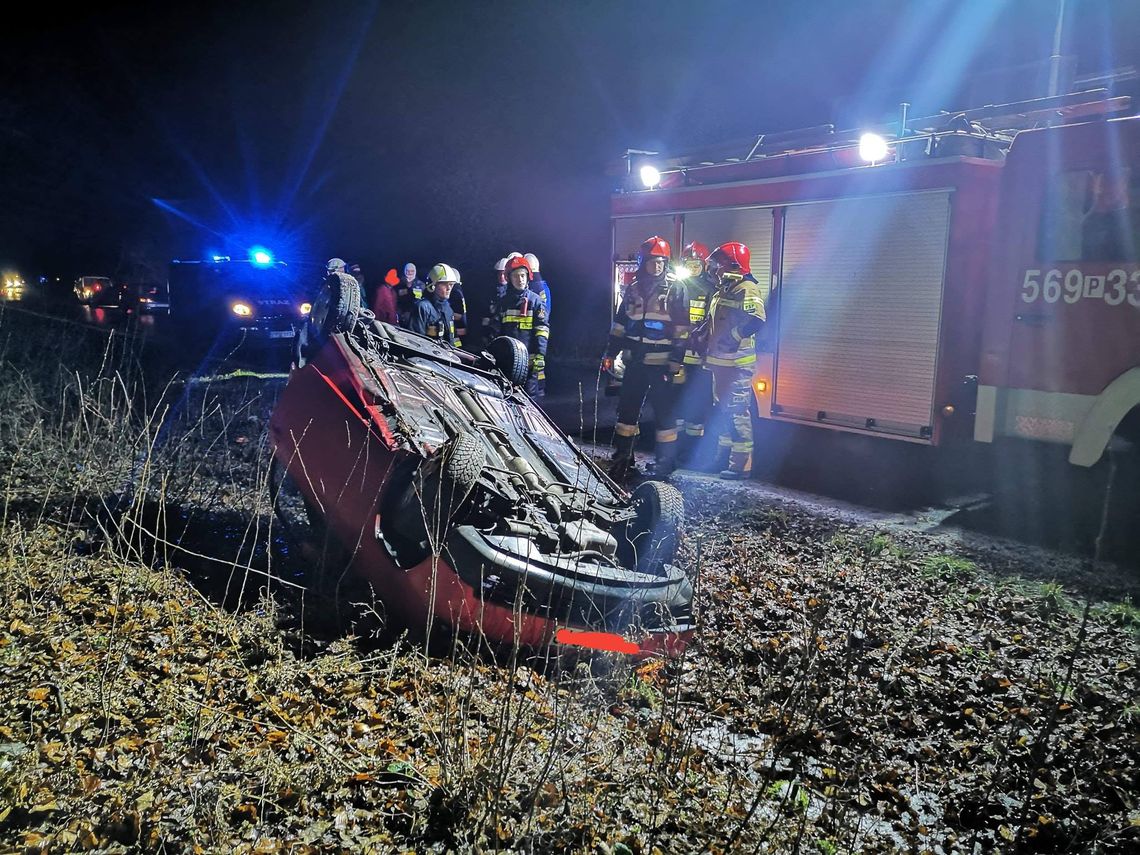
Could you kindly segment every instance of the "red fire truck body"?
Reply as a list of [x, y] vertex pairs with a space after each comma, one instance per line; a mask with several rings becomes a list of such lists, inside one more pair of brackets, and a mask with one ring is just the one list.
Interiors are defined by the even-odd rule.
[[616, 193], [612, 199], [615, 294], [633, 271], [629, 259], [643, 238], [661, 233], [679, 247], [694, 239], [710, 245], [741, 239], [752, 249], [753, 272], [766, 296], [769, 319], [760, 343], [755, 386], [759, 417], [936, 445], [955, 435], [989, 443], [1004, 435], [1071, 445], [1070, 462], [1089, 467], [1099, 459], [1120, 423], [1140, 402], [1140, 117], [1051, 126], [1004, 135], [951, 131], [898, 139], [882, 163], [864, 163], [851, 143], [718, 163], [683, 164], [664, 173], [656, 189]]

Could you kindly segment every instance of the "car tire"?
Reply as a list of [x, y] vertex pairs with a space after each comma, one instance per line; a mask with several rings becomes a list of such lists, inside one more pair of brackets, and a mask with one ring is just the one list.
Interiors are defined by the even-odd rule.
[[361, 297], [359, 284], [354, 278], [342, 273], [336, 272], [327, 276], [311, 312], [311, 318], [323, 336], [350, 331], [354, 327], [361, 312]]
[[646, 481], [636, 486], [631, 495], [631, 502], [636, 516], [626, 524], [624, 534], [619, 540], [619, 557], [624, 565], [640, 572], [662, 575], [663, 565], [673, 563], [679, 545], [681, 528], [685, 519], [684, 501], [680, 492], [673, 486], [659, 481]]
[[418, 563], [432, 551], [438, 552], [448, 525], [471, 494], [486, 463], [486, 451], [475, 435], [464, 433], [442, 446], [435, 456], [421, 462], [406, 478], [406, 484], [386, 511], [381, 507], [381, 517], [388, 521], [384, 526], [384, 537], [397, 548], [403, 562]]
[[437, 458], [439, 462], [437, 470], [434, 466], [417, 479], [423, 504], [423, 516], [432, 534], [441, 533], [472, 492], [486, 463], [486, 453], [482, 443], [471, 433], [461, 433], [439, 450]]
[[493, 359], [496, 368], [514, 385], [524, 385], [529, 374], [530, 356], [526, 346], [519, 340], [506, 336], [500, 336], [493, 339], [487, 346], [487, 351]]

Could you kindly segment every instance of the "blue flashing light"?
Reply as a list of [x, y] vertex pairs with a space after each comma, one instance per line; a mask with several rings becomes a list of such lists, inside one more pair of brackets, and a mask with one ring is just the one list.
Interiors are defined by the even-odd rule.
[[263, 267], [272, 265], [274, 260], [272, 253], [263, 247], [252, 247], [249, 253], [250, 260], [254, 265]]

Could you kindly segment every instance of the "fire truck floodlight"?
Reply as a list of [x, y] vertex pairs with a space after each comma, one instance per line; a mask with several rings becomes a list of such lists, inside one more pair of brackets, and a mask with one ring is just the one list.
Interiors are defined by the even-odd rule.
[[652, 189], [660, 183], [661, 177], [659, 170], [651, 165], [643, 165], [640, 170], [640, 178], [646, 189]]
[[881, 161], [885, 159], [888, 152], [888, 148], [886, 140], [880, 135], [872, 133], [865, 133], [860, 137], [858, 149], [860, 157], [865, 161], [869, 163], [873, 163]]

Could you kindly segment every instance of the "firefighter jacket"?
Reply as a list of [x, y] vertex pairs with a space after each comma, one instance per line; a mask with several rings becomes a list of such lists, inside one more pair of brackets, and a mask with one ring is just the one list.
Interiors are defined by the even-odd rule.
[[490, 307], [486, 329], [489, 338], [505, 335], [525, 343], [530, 354], [545, 357], [549, 335], [549, 328], [546, 309], [539, 294], [527, 288], [520, 290], [508, 286], [501, 296], [497, 295]]
[[648, 365], [667, 365], [688, 333], [689, 327], [688, 295], [683, 284], [667, 275], [657, 280], [640, 273], [626, 289], [612, 324], [606, 355], [612, 357], [622, 350], [629, 350], [632, 362]]
[[429, 293], [426, 297], [418, 302], [412, 312], [409, 328], [414, 332], [453, 346], [456, 342], [455, 317], [449, 301], [440, 299], [435, 293]]
[[762, 327], [766, 319], [763, 302], [757, 283], [749, 276], [739, 280], [723, 279], [720, 287], [712, 295], [708, 310], [708, 324], [706, 364], [712, 366], [731, 366], [750, 367], [756, 363], [755, 335]]
[[456, 331], [457, 341], [467, 333], [467, 304], [460, 284], [456, 283], [453, 287], [449, 297], [449, 301], [454, 317], [454, 322]]
[[551, 293], [547, 282], [543, 278], [536, 277], [535, 281], [532, 282], [529, 287], [541, 296], [543, 300], [546, 312], [548, 324], [551, 316]]
[[704, 272], [700, 276], [690, 277], [684, 281], [688, 299], [689, 315], [689, 327], [680, 338], [679, 349], [682, 353], [675, 354], [674, 361], [683, 361], [684, 364], [699, 365], [703, 363], [704, 355], [698, 347], [689, 347], [689, 332], [705, 322], [709, 303], [717, 287], [715, 281]]
[[398, 318], [401, 326], [409, 327], [412, 317], [415, 313], [417, 303], [423, 299], [425, 292], [425, 283], [417, 278], [410, 283], [402, 278], [396, 288]]

